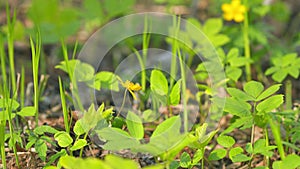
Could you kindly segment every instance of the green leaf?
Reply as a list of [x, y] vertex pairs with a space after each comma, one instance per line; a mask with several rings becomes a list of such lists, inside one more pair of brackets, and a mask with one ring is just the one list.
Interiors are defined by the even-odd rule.
[[75, 141], [74, 145], [69, 149], [72, 151], [74, 151], [82, 148], [87, 145], [87, 141], [84, 139], [77, 139], [79, 140]]
[[150, 87], [152, 91], [160, 95], [167, 95], [168, 93], [168, 82], [165, 76], [161, 71], [157, 70], [152, 70], [150, 80]]
[[234, 137], [233, 139], [231, 136], [229, 136], [222, 135], [218, 137], [217, 140], [218, 144], [219, 144], [226, 148], [232, 147], [235, 143]]
[[222, 19], [218, 18], [211, 18], [213, 19], [208, 19], [205, 23], [203, 27], [203, 31], [206, 35], [207, 33], [207, 36], [214, 35], [220, 32], [223, 26], [223, 24]]
[[43, 126], [39, 126], [34, 129], [34, 133], [38, 135], [44, 135], [42, 134], [47, 133], [56, 134], [58, 131], [59, 133], [59, 131], [50, 126], [44, 125]]
[[32, 116], [36, 115], [35, 114], [35, 107], [31, 106], [26, 107], [22, 108], [20, 112], [16, 113], [19, 115], [23, 117]]
[[231, 48], [227, 54], [227, 59], [229, 60], [233, 58], [235, 58], [239, 56], [239, 49], [237, 48]]
[[242, 70], [240, 68], [234, 67], [227, 67], [226, 70], [226, 76], [236, 82], [237, 82], [239, 78], [240, 78], [242, 74]]
[[6, 105], [5, 99], [1, 98], [0, 99], [0, 108], [3, 109], [7, 107], [5, 106], [10, 106], [11, 110], [13, 111], [17, 109], [20, 105], [17, 101], [12, 99], [8, 99], [8, 105]]
[[198, 149], [194, 154], [192, 161], [192, 165], [194, 165], [198, 164], [199, 161], [203, 158], [204, 154], [204, 150], [202, 149]]
[[238, 154], [234, 156], [233, 156], [231, 160], [233, 160], [231, 161], [235, 163], [236, 162], [243, 162], [251, 160], [251, 157], [249, 157], [244, 154]]
[[138, 139], [142, 139], [144, 136], [144, 130], [143, 126], [142, 121], [139, 116], [138, 116], [134, 113], [130, 111], [129, 110], [126, 118], [126, 122], [128, 130], [131, 136]]
[[183, 152], [180, 157], [180, 166], [184, 168], [188, 168], [191, 164], [191, 158], [189, 154], [185, 152]]
[[126, 149], [138, 146], [140, 144], [136, 139], [132, 137], [126, 132], [118, 128], [110, 128], [108, 127], [101, 130], [97, 130], [96, 132], [97, 132], [100, 138], [106, 140], [107, 142], [103, 147], [104, 149], [111, 150], [119, 150]]
[[40, 158], [44, 161], [46, 160], [46, 158], [47, 146], [43, 140], [40, 139], [39, 138], [35, 144], [35, 149], [37, 152]]
[[[169, 166], [170, 169], [178, 169], [180, 166], [180, 162], [176, 161], [172, 161]], [[162, 168], [165, 169], [165, 167]]]
[[270, 96], [276, 92], [280, 89], [281, 84], [275, 84], [277, 85], [273, 85], [260, 94], [257, 98], [256, 101], [260, 101]]
[[230, 65], [236, 67], [240, 67], [246, 65], [247, 63], [251, 63], [252, 61], [252, 60], [247, 58], [241, 57], [236, 57], [229, 60]]
[[181, 125], [180, 118], [179, 116], [174, 116], [170, 118], [169, 118], [162, 123], [157, 126], [151, 137], [154, 137], [164, 133], [169, 130], [174, 128], [174, 127], [176, 128], [175, 131], [179, 131], [176, 129], [180, 129], [180, 123]]
[[134, 161], [129, 159], [124, 159], [120, 157], [113, 155], [107, 155], [105, 158], [105, 163], [109, 165], [111, 168], [112, 169], [137, 169], [139, 168], [138, 164]]
[[242, 117], [238, 119], [235, 120], [227, 129], [222, 132], [222, 134], [226, 134], [231, 132], [232, 131], [237, 128], [239, 128], [244, 125], [245, 127], [245, 125], [249, 127], [251, 127], [253, 122], [252, 123], [253, 119], [252, 116], [245, 116], [247, 117]]
[[255, 81], [249, 81], [251, 82], [247, 82], [244, 86], [244, 91], [251, 96], [255, 98], [257, 98], [261, 93], [264, 89], [264, 85], [263, 87], [262, 83]]
[[273, 96], [272, 96], [258, 104], [256, 108], [258, 110], [256, 111], [263, 112], [269, 112], [279, 107], [283, 102], [283, 95], [275, 95]]
[[251, 105], [243, 101], [237, 100], [233, 98], [227, 98], [226, 101], [224, 109], [225, 112], [228, 112], [234, 115], [241, 117], [247, 116], [251, 114], [250, 109], [251, 109]]
[[182, 79], [178, 80], [175, 84], [172, 89], [169, 97], [170, 99], [170, 105], [175, 105], [179, 104], [180, 100], [180, 98], [181, 84], [182, 80], [180, 80]]
[[278, 71], [280, 71], [280, 67], [271, 67], [267, 69], [265, 73], [265, 75], [270, 75]]
[[231, 149], [230, 148], [229, 154], [229, 158], [232, 160], [233, 157], [239, 154], [241, 154], [245, 151], [240, 147], [235, 147]]
[[221, 149], [216, 149], [211, 152], [208, 158], [208, 160], [213, 161], [223, 159], [226, 155], [227, 151], [225, 149], [219, 148]]
[[287, 70], [288, 74], [290, 74], [293, 78], [297, 79], [299, 75], [299, 69], [295, 66], [290, 66], [292, 67], [288, 67]]
[[68, 147], [73, 141], [73, 140], [70, 135], [66, 132], [62, 131], [58, 132], [54, 135], [54, 138], [58, 143], [60, 147]]
[[300, 156], [299, 156], [295, 154], [291, 154], [287, 156], [286, 157], [282, 162], [281, 167], [284, 169], [293, 169], [299, 167], [300, 165], [299, 160], [300, 162]]
[[87, 168], [87, 166], [91, 169], [112, 169], [109, 165], [102, 161], [98, 159], [94, 158], [88, 158], [84, 159], [80, 158], [76, 158], [72, 156], [62, 156], [59, 161], [60, 166], [67, 169], [78, 169]]
[[281, 83], [286, 77], [288, 74], [288, 72], [286, 70], [282, 69], [281, 70], [276, 72], [272, 75], [272, 79], [276, 81], [277, 82]]
[[82, 126], [81, 125], [81, 119], [80, 119], [77, 121], [76, 122], [73, 129], [74, 133], [78, 136], [79, 136], [85, 133], [85, 132]]
[[255, 99], [251, 96], [250, 96], [244, 92], [238, 89], [234, 88], [227, 88], [227, 92], [233, 97], [239, 100], [246, 101], [252, 101]]
[[118, 93], [119, 89], [119, 82], [116, 75], [114, 73], [106, 71], [102, 71], [98, 73], [95, 76], [95, 82], [99, 82], [101, 84], [101, 88], [108, 89], [113, 91], [117, 91]]

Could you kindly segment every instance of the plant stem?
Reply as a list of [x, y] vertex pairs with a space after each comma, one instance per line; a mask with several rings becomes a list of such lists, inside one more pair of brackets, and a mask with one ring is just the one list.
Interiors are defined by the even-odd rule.
[[[249, 35], [248, 31], [249, 27], [248, 18], [248, 12], [246, 9], [245, 16], [243, 27], [243, 32], [244, 44], [244, 48], [245, 58], [249, 59], [249, 60], [251, 59], [250, 48]], [[246, 68], [246, 77], [247, 81], [250, 81], [251, 79], [251, 67], [249, 62], [247, 62], [245, 66]], [[248, 7], [248, 3], [247, 1], [249, 0], [244, 0], [244, 3], [246, 7]]]
[[280, 132], [279, 125], [272, 121], [274, 120], [270, 117], [268, 120], [269, 124], [270, 124], [271, 130], [273, 134], [275, 141], [275, 142], [277, 146], [278, 151], [282, 161], [283, 159], [284, 161], [285, 155], [285, 154], [281, 138]]
[[59, 76], [59, 85], [60, 93], [61, 101], [63, 112], [64, 123], [66, 132], [69, 133], [70, 133], [70, 130], [68, 116], [68, 112], [66, 102], [65, 96], [65, 92], [62, 85], [61, 79]]
[[[264, 128], [265, 138], [266, 147], [270, 146], [269, 145], [269, 140], [268, 131], [266, 127]], [[266, 165], [268, 168], [270, 164], [270, 160], [268, 156], [264, 157], [267, 159], [265, 159], [266, 161]]]
[[172, 88], [174, 84], [175, 78], [176, 80], [177, 68], [177, 60], [176, 56], [177, 52], [178, 44], [176, 37], [177, 38], [180, 27], [180, 21], [179, 17], [177, 22], [177, 18], [175, 15], [173, 18], [173, 27], [175, 28], [172, 37], [173, 35], [172, 40], [173, 38], [172, 45], [172, 56], [171, 63], [170, 76], [171, 74], [170, 83], [170, 88]]
[[[141, 74], [141, 81], [142, 91], [145, 91], [146, 89], [146, 72], [145, 67], [147, 60], [147, 50], [149, 46], [150, 39], [150, 35], [148, 31], [148, 19], [147, 14], [144, 21], [143, 41], [143, 45], [142, 56], [143, 56], [142, 63], [142, 65], [140, 61], [141, 71], [142, 71]], [[138, 53], [137, 51], [136, 53]]]
[[285, 83], [285, 90], [286, 106], [286, 110], [292, 110], [292, 83], [290, 79], [287, 79]]

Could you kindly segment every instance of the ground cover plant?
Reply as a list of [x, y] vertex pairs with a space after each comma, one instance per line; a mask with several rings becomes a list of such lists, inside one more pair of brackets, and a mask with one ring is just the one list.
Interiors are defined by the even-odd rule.
[[1, 159], [0, 168], [13, 168], [80, 169], [84, 168], [123, 169], [132, 169], [222, 168], [291, 169], [300, 168], [299, 78], [300, 64], [299, 50], [300, 32], [298, 4], [292, 1], [242, 0], [158, 0], [150, 1], [128, 0], [70, 0], [66, 1], [52, 0], [38, 0], [12, 1], [0, 2], [0, 61], [1, 65], [0, 88], [0, 143]]

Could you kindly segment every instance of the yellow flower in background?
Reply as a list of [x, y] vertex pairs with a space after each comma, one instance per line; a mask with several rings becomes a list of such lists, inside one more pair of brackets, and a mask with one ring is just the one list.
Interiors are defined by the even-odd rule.
[[230, 4], [223, 4], [222, 7], [222, 11], [224, 12], [223, 16], [225, 20], [230, 21], [234, 20], [236, 22], [242, 22], [244, 19], [244, 15], [246, 11], [246, 7], [243, 5], [242, 5], [240, 0], [232, 0]]
[[134, 91], [138, 91], [142, 89], [143, 88], [139, 85], [141, 84], [136, 83], [134, 84], [133, 82], [126, 80], [126, 82], [124, 83], [121, 81], [122, 86], [126, 88], [131, 94], [133, 96], [134, 100], [137, 100], [136, 96], [134, 92]]

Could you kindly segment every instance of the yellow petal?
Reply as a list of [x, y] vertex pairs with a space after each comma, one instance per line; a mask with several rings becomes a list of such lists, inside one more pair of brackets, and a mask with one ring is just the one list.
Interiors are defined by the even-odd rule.
[[235, 22], [242, 22], [244, 19], [244, 15], [242, 14], [235, 14], [234, 19]]
[[232, 14], [234, 13], [229, 12], [228, 13], [224, 13], [223, 16], [225, 20], [229, 21], [233, 20], [234, 15]]
[[232, 10], [231, 5], [229, 4], [224, 4], [221, 6], [222, 10], [222, 11], [227, 12]]
[[246, 11], [246, 7], [244, 5], [240, 5], [242, 6], [239, 6], [238, 11], [242, 13], [245, 13]]

